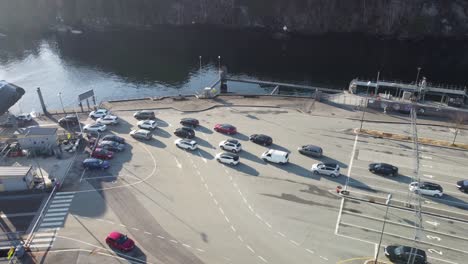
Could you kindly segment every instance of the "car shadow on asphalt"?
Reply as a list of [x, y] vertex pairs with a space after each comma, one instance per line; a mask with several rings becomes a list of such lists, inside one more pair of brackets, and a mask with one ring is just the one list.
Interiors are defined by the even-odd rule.
[[[132, 259], [135, 258], [139, 260], [138, 262], [146, 263], [147, 257], [145, 253], [137, 246], [135, 246], [132, 250], [128, 252], [124, 252], [114, 248], [110, 247], [109, 247], [111, 251], [112, 251], [118, 256], [122, 258], [124, 258], [130, 263], [132, 263], [136, 261]], [[134, 237], [132, 236], [133, 237], [128, 237], [130, 238]]]
[[[246, 135], [242, 133], [237, 132], [237, 133], [233, 135], [228, 135], [226, 134], [224, 135], [229, 136], [238, 140], [247, 141], [249, 140], [249, 137]], [[222, 132], [221, 134], [223, 134]]]
[[206, 127], [199, 125], [195, 128], [195, 131], [207, 134], [212, 134], [214, 133], [213, 130], [210, 129]]
[[245, 159], [262, 164], [266, 164], [266, 162], [262, 160], [262, 159], [257, 156], [247, 151], [243, 150], [239, 153], [239, 155], [241, 159]]
[[201, 156], [199, 157], [204, 158], [208, 160], [213, 160], [214, 158], [215, 157], [208, 152], [200, 148], [198, 148], [198, 149], [194, 151], [190, 151], [189, 153], [191, 153], [197, 156]]
[[[314, 174], [313, 172], [309, 171], [307, 172], [309, 173], [306, 177], [315, 180], [320, 181], [323, 179], [337, 184], [337, 186], [342, 186], [343, 188], [346, 184], [347, 180], [348, 180], [346, 175], [341, 174], [341, 175], [337, 177], [333, 177], [325, 175], [319, 174]], [[367, 191], [374, 193], [378, 192], [363, 182], [354, 178], [350, 178], [348, 184], [350, 187]]]
[[232, 166], [228, 166], [227, 164], [227, 167], [229, 167], [242, 173], [245, 174], [253, 176], [259, 176], [259, 172], [257, 170], [250, 166], [244, 163], [240, 162], [238, 165]]
[[431, 196], [421, 195], [423, 204], [424, 204], [424, 200], [428, 200], [432, 201], [436, 203], [443, 204], [449, 206], [455, 207], [463, 210], [467, 210], [468, 208], [468, 203], [465, 201], [461, 199], [457, 198], [452, 195], [444, 193], [442, 197], [440, 198], [433, 197]]
[[[320, 158], [318, 158], [316, 159], [323, 163], [335, 163], [339, 165], [341, 169], [342, 168], [348, 168], [348, 165], [340, 161], [325, 155], [324, 155]], [[312, 156], [311, 158], [313, 158]]]
[[154, 135], [157, 136], [164, 138], [170, 138], [171, 136], [171, 134], [163, 129], [159, 128], [160, 129], [155, 129], [153, 132]]
[[[134, 126], [126, 121], [126, 120], [120, 118], [118, 119], [119, 123], [115, 125], [107, 125], [107, 130], [111, 132], [119, 133], [124, 134], [128, 134], [132, 129], [132, 127]], [[133, 128], [134, 129], [138, 129], [135, 123], [135, 128]]]
[[161, 119], [157, 118], [155, 119], [153, 120], [155, 120], [158, 127], [169, 127], [169, 124], [165, 121]]
[[195, 137], [194, 140], [199, 144], [197, 145], [212, 149], [217, 149], [207, 141], [203, 139], [200, 137]]
[[378, 174], [373, 174], [375, 173], [371, 174], [374, 175], [376, 177], [380, 177], [397, 182], [407, 184], [411, 184], [409, 183], [413, 182], [412, 177], [401, 174], [399, 174], [396, 176], [386, 176]]
[[309, 177], [312, 173], [308, 170], [294, 163], [289, 162], [289, 163], [283, 165], [269, 162], [266, 163], [269, 165], [271, 165], [279, 169], [283, 170], [288, 173], [293, 174], [304, 177]]
[[269, 146], [265, 146], [270, 149], [278, 150], [282, 151], [290, 153], [288, 152], [290, 152], [289, 149], [286, 148], [277, 144], [272, 144]]
[[150, 140], [143, 140], [139, 141], [139, 142], [156, 147], [157, 148], [165, 148], [168, 146], [160, 140], [158, 140], [154, 135], [153, 138]]

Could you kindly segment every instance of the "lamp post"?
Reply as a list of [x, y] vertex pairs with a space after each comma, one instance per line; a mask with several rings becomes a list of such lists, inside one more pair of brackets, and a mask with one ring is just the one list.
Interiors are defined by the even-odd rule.
[[376, 87], [374, 96], [377, 96], [378, 94], [378, 84], [380, 75], [380, 71], [378, 71], [377, 76], [376, 83]]
[[66, 112], [64, 108], [62, 97], [62, 93], [60, 91], [58, 94], [61, 104], [64, 114], [66, 114]]
[[202, 56], [199, 56], [199, 70], [201, 74], [202, 66]]
[[422, 67], [418, 67], [417, 70], [416, 82], [415, 83], [417, 87], [418, 85], [418, 81], [421, 68]]
[[377, 263], [380, 250], [380, 248], [383, 236], [386, 223], [389, 206], [390, 202], [392, 198], [392, 194], [388, 194], [387, 199], [385, 205], [386, 203], [386, 210], [384, 218], [384, 220], [380, 236], [380, 238], [379, 242], [375, 259], [374, 263]]
[[[363, 124], [364, 117], [365, 113], [365, 108], [368, 106], [364, 107], [364, 103], [362, 109], [362, 114], [360, 128], [359, 132], [361, 132]], [[366, 106], [367, 104], [369, 90], [369, 87], [371, 83], [370, 80], [367, 84], [366, 99]]]
[[221, 56], [218, 56], [218, 70], [219, 76], [221, 73], [220, 64]]

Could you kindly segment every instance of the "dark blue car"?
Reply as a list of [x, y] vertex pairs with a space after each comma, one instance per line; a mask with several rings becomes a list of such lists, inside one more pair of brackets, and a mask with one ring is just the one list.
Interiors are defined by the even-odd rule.
[[89, 169], [108, 169], [110, 166], [109, 162], [94, 158], [84, 159], [83, 164], [84, 168]]

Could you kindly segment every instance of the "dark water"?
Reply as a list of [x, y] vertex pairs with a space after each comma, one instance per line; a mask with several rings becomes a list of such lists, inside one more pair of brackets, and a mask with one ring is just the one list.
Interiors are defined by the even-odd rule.
[[[310, 37], [296, 36], [280, 36], [264, 32], [243, 31], [200, 28], [178, 28], [166, 27], [151, 31], [84, 32], [80, 35], [12, 35], [0, 38], [0, 78], [24, 87], [28, 92], [14, 110], [31, 111], [40, 109], [34, 88], [41, 87], [49, 107], [61, 109], [57, 93], [62, 92], [65, 106], [76, 106], [77, 94], [93, 88], [99, 100], [114, 98], [185, 94], [191, 94], [212, 83], [217, 77], [218, 62], [227, 67], [228, 74], [234, 77], [243, 77], [306, 84], [341, 89], [345, 88], [354, 77], [376, 78], [377, 70], [381, 71], [380, 79], [397, 79], [410, 82], [416, 78], [417, 67], [422, 67], [421, 76], [426, 76], [430, 82], [463, 85], [467, 83], [468, 57], [468, 42], [464, 40], [435, 40], [413, 41], [384, 40], [357, 35], [331, 35]], [[241, 92], [262, 92], [266, 89], [251, 85], [229, 83], [231, 89]], [[202, 69], [199, 68], [199, 56], [202, 56]]]

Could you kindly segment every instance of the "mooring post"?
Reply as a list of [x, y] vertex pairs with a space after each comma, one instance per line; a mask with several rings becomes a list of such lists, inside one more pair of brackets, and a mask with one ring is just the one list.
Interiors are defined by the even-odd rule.
[[44, 101], [41, 91], [40, 87], [37, 87], [37, 91], [39, 98], [42, 109], [44, 114], [48, 114]]

